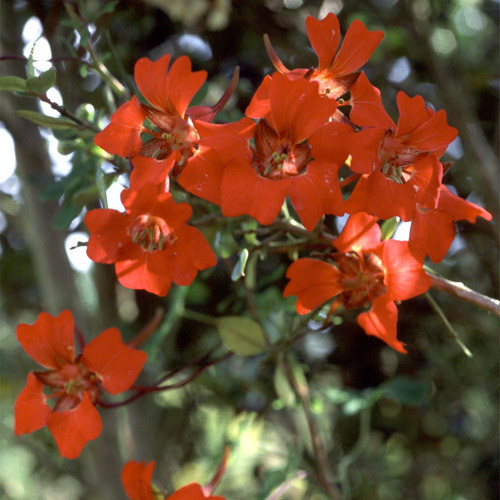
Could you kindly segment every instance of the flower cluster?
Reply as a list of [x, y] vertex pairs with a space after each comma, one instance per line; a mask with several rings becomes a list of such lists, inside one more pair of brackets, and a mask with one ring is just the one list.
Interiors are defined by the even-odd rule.
[[[74, 339], [75, 327], [71, 311], [63, 311], [59, 316], [55, 317], [42, 311], [34, 325], [20, 324], [17, 329], [17, 338], [27, 353], [37, 362], [48, 370], [29, 373], [27, 383], [17, 398], [14, 409], [15, 417], [15, 434], [20, 435], [38, 430], [46, 425], [53, 436], [62, 456], [69, 458], [78, 457], [86, 443], [97, 438], [102, 431], [102, 421], [95, 406], [103, 390], [115, 395], [128, 390], [136, 380], [148, 356], [143, 352], [129, 347], [122, 342], [120, 332], [115, 328], [109, 328], [84, 346], [81, 354], [76, 355]], [[54, 391], [49, 395], [44, 394], [44, 385]], [[52, 407], [47, 404], [50, 400], [54, 402]]]
[[[339, 281], [338, 274], [371, 276], [372, 271], [382, 277], [368, 286], [367, 297], [372, 304], [371, 312], [361, 314], [359, 320], [367, 333], [379, 335], [400, 351], [403, 347], [395, 341], [395, 301], [417, 295], [429, 287], [421, 267], [426, 256], [439, 263], [454, 239], [456, 219], [476, 220], [477, 215], [489, 220], [491, 213], [453, 194], [442, 183], [445, 170], [440, 159], [458, 132], [447, 123], [446, 112], [430, 109], [421, 96], [410, 97], [403, 92], [397, 93], [399, 119], [396, 125], [384, 109], [379, 91], [360, 70], [384, 37], [381, 31], [368, 31], [361, 21], [352, 22], [337, 53], [341, 33], [337, 17], [330, 13], [323, 19], [306, 18], [306, 30], [318, 60], [317, 68], [288, 70], [273, 50], [269, 39], [265, 39], [267, 51], [277, 71], [262, 80], [241, 120], [235, 123], [217, 124], [211, 122], [236, 88], [237, 70], [226, 93], [214, 107], [188, 105], [205, 80], [205, 71], [192, 72], [190, 60], [183, 55], [172, 63], [169, 54], [154, 62], [143, 57], [134, 67], [137, 86], [148, 103], [140, 103], [136, 96], [121, 106], [111, 118], [111, 123], [95, 137], [96, 144], [110, 153], [131, 158], [133, 166], [129, 189], [121, 196], [127, 213], [103, 209], [91, 210], [84, 219], [91, 233], [87, 255], [97, 262], [115, 263], [118, 278], [124, 286], [144, 289], [162, 296], [168, 292], [171, 281], [184, 285], [191, 283], [197, 271], [215, 265], [215, 257], [200, 232], [184, 224], [191, 213], [187, 204], [176, 205], [169, 192], [172, 179], [189, 193], [219, 205], [224, 216], [250, 215], [263, 225], [271, 225], [279, 215], [284, 202], [288, 198], [303, 226], [311, 232], [324, 215], [357, 215], [346, 228], [356, 227], [371, 216], [412, 221], [408, 243], [370, 241], [368, 246], [339, 248], [338, 242], [331, 287], [343, 296], [344, 307], [362, 306], [361, 297], [347, 299], [347, 279]], [[418, 267], [421, 286], [393, 293], [395, 274], [391, 272], [390, 255]], [[292, 265], [289, 274], [292, 280], [285, 292], [303, 294], [301, 280], [308, 280], [306, 260]], [[314, 307], [328, 297], [317, 293], [316, 299], [298, 306], [299, 312]], [[339, 182], [339, 168], [350, 169], [352, 173]], [[343, 195], [341, 188], [355, 182], [354, 189]]]

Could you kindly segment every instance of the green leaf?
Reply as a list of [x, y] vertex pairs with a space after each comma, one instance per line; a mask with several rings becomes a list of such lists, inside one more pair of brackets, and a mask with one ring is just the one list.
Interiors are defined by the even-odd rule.
[[26, 82], [26, 86], [29, 91], [39, 94], [44, 94], [54, 85], [56, 78], [56, 69], [52, 68], [42, 73], [37, 77], [28, 78]]
[[393, 218], [387, 220], [382, 223], [381, 228], [381, 240], [383, 241], [388, 239], [391, 238], [395, 231], [399, 223], [399, 218], [397, 217], [391, 217]]
[[95, 178], [96, 184], [100, 199], [102, 200], [103, 206], [106, 210], [108, 208], [108, 204], [106, 192], [106, 185], [103, 171], [101, 168], [97, 168], [95, 174]]
[[379, 388], [385, 396], [400, 402], [400, 403], [413, 406], [420, 406], [425, 404], [429, 401], [432, 394], [432, 386], [428, 381], [417, 380], [404, 376], [396, 376], [381, 385]]
[[245, 248], [241, 250], [239, 258], [232, 271], [231, 277], [232, 281], [237, 281], [243, 276], [245, 276], [245, 269], [249, 254], [249, 250]]
[[14, 76], [5, 76], [0, 78], [0, 91], [11, 91], [26, 92], [27, 89], [25, 80], [21, 78]]
[[40, 36], [33, 44], [31, 48], [27, 63], [26, 72], [27, 70], [27, 76], [28, 78], [32, 78], [36, 76], [35, 73], [34, 63], [33, 56], [35, 47], [42, 35], [40, 35]]
[[78, 128], [78, 126], [72, 121], [66, 118], [60, 118], [47, 116], [41, 113], [33, 111], [27, 110], [19, 110], [14, 112], [17, 116], [27, 119], [35, 124], [49, 128], [57, 129]]
[[277, 395], [284, 405], [290, 407], [295, 405], [296, 399], [295, 393], [288, 380], [285, 374], [281, 363], [276, 366], [274, 377], [274, 387]]
[[240, 316], [227, 316], [216, 319], [216, 326], [223, 342], [229, 350], [239, 355], [245, 356], [249, 356], [261, 353], [266, 350], [266, 344], [264, 334], [259, 324], [252, 319]]

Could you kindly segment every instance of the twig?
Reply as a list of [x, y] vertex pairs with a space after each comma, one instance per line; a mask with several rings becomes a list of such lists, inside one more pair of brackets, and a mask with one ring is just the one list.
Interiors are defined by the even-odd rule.
[[[131, 388], [134, 390], [138, 390], [139, 392], [120, 402], [114, 403], [109, 403], [99, 400], [97, 401], [98, 406], [109, 409], [123, 406], [130, 403], [148, 393], [153, 392], [159, 392], [174, 389], [182, 388], [199, 376], [210, 367], [229, 359], [233, 355], [232, 351], [212, 360], [200, 367], [185, 379], [179, 382], [165, 386], [157, 385], [158, 383], [153, 386], [147, 387], [141, 387], [135, 386]], [[174, 370], [175, 374], [182, 370], [184, 367], [180, 369]], [[173, 376], [172, 372], [165, 377], [171, 378], [169, 377]]]
[[295, 476], [288, 480], [284, 482], [272, 491], [271, 494], [264, 500], [277, 500], [292, 487], [295, 480], [300, 479], [298, 480], [304, 479], [308, 476], [304, 470], [298, 470], [295, 475]]
[[295, 376], [293, 369], [288, 359], [284, 357], [283, 364], [285, 373], [291, 385], [299, 397], [301, 401], [307, 421], [318, 469], [318, 478], [321, 485], [325, 492], [334, 500], [341, 500], [342, 496], [339, 490], [334, 484], [330, 482], [331, 473], [329, 467], [326, 452], [312, 413], [310, 403], [310, 396], [308, 386], [300, 383]]
[[429, 269], [427, 267], [426, 271], [431, 280], [431, 286], [437, 289], [441, 290], [462, 300], [470, 303], [476, 306], [500, 316], [500, 301], [472, 290], [462, 283], [449, 280], [434, 273]]

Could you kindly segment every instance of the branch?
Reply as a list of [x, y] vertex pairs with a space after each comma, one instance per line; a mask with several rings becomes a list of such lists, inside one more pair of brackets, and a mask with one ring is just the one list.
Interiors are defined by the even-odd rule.
[[[114, 403], [109, 403], [99, 400], [97, 401], [98, 406], [109, 409], [110, 408], [114, 408], [126, 405], [148, 393], [153, 392], [157, 392], [180, 388], [182, 388], [200, 375], [210, 367], [223, 361], [230, 358], [233, 354], [232, 352], [228, 352], [225, 354], [212, 360], [201, 366], [185, 379], [176, 383], [164, 386], [160, 386], [160, 381], [153, 386], [140, 387], [135, 385], [132, 389], [137, 390], [137, 393], [120, 402]], [[162, 381], [176, 374], [184, 368], [183, 366], [182, 368], [174, 370], [170, 373], [160, 379]]]
[[449, 280], [431, 272], [426, 268], [427, 273], [431, 280], [431, 286], [472, 304], [476, 306], [500, 316], [500, 301], [472, 290], [462, 283]]
[[318, 468], [318, 478], [321, 485], [325, 492], [334, 500], [342, 500], [342, 496], [338, 488], [331, 483], [329, 479], [331, 476], [326, 452], [310, 407], [310, 396], [308, 386], [300, 383], [295, 376], [293, 369], [288, 359], [284, 357], [283, 364], [285, 373], [290, 383], [299, 397], [303, 406], [311, 437], [312, 445]]

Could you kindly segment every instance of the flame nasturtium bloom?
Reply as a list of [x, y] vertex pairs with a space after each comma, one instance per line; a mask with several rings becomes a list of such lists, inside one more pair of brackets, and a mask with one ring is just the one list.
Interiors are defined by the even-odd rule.
[[397, 309], [395, 301], [405, 300], [424, 293], [430, 287], [430, 279], [422, 268], [422, 264], [411, 255], [407, 242], [390, 240], [381, 242], [381, 229], [376, 223], [377, 219], [365, 213], [360, 213], [350, 217], [339, 237], [333, 243], [338, 252], [324, 256], [329, 261], [307, 258], [302, 258], [291, 264], [286, 274], [290, 280], [284, 291], [284, 296], [295, 295], [299, 298], [296, 307], [298, 314], [305, 314], [329, 300], [338, 296], [331, 309], [341, 306], [347, 309], [360, 307], [371, 303], [370, 309], [358, 315], [358, 323], [368, 335], [375, 335], [396, 350], [406, 352], [404, 346], [397, 338]]
[[[223, 215], [231, 217], [248, 214], [264, 225], [272, 224], [279, 212], [287, 195], [307, 230], [312, 230], [323, 214], [343, 215], [344, 211], [338, 177], [338, 170], [348, 155], [345, 148], [331, 148], [330, 144], [339, 128], [345, 131], [350, 126], [327, 121], [337, 107], [337, 101], [321, 97], [318, 92], [318, 83], [302, 79], [292, 81], [277, 72], [271, 78], [267, 76], [262, 85], [266, 90], [257, 94], [249, 107], [248, 117], [260, 119], [254, 128], [253, 147], [249, 143], [248, 127], [239, 137], [233, 136], [230, 149], [221, 147], [216, 151], [223, 164], [223, 171], [218, 175], [210, 175], [212, 166], [206, 162], [197, 164], [198, 174], [191, 173], [192, 165], [186, 166], [178, 180], [188, 190], [201, 197], [209, 199], [209, 193], [220, 193], [220, 202]], [[206, 181], [196, 185], [196, 179], [205, 177]], [[221, 137], [226, 141], [229, 137], [225, 135]], [[222, 133], [228, 134], [227, 127]]]
[[438, 160], [443, 154], [448, 146], [457, 137], [457, 130], [447, 124], [445, 110], [435, 112], [426, 106], [424, 99], [420, 96], [411, 98], [401, 91], [397, 96], [397, 103], [400, 114], [397, 126], [386, 112], [381, 101], [379, 90], [368, 82], [366, 77], [363, 73], [351, 88], [351, 101], [352, 107], [350, 118], [354, 123], [363, 128], [358, 132], [344, 138], [351, 155], [350, 168], [355, 172], [363, 174], [345, 205], [347, 213], [367, 212], [384, 219], [398, 216], [406, 222], [412, 219], [417, 204], [427, 209], [437, 208], [443, 172], [442, 164]]
[[206, 495], [200, 485], [196, 483], [192, 483], [181, 488], [168, 497], [164, 497], [152, 484], [152, 477], [155, 465], [154, 461], [147, 465], [143, 462], [129, 461], [125, 465], [122, 471], [121, 479], [126, 493], [131, 500], [225, 500], [223, 496]]
[[[14, 408], [16, 436], [33, 432], [47, 425], [56, 442], [61, 455], [69, 459], [77, 458], [87, 442], [98, 437], [102, 428], [102, 423], [98, 412], [94, 405], [103, 389], [114, 395], [129, 389], [139, 374], [147, 358], [146, 353], [129, 347], [122, 342], [120, 332], [115, 328], [107, 329], [85, 346], [81, 355], [75, 355], [74, 334], [74, 321], [71, 311], [65, 310], [56, 318], [42, 311], [34, 325], [20, 324], [17, 329], [17, 338], [27, 353], [49, 371], [38, 371], [28, 374], [27, 384], [17, 398]], [[50, 387], [54, 392], [50, 395], [44, 395], [44, 386]], [[56, 401], [52, 408], [46, 402], [52, 399]]]
[[197, 229], [186, 224], [192, 213], [191, 205], [184, 203], [176, 204], [170, 193], [158, 193], [156, 185], [148, 184], [139, 190], [125, 189], [121, 195], [121, 200], [126, 209], [125, 213], [110, 209], [93, 209], [86, 214], [85, 223], [91, 233], [87, 249], [87, 255], [96, 262], [109, 264], [114, 262], [118, 279], [123, 286], [134, 289], [143, 289], [160, 296], [167, 295], [172, 282], [186, 286], [192, 283], [198, 271], [212, 267], [216, 264], [216, 257], [201, 232]]
[[[237, 70], [228, 88], [219, 101], [213, 106], [196, 106], [188, 108], [189, 103], [206, 80], [206, 71], [192, 72], [191, 63], [187, 56], [182, 56], [176, 59], [169, 68], [171, 55], [167, 54], [154, 62], [146, 58], [142, 58], [137, 61], [134, 70], [137, 87], [149, 104], [141, 104], [135, 96], [129, 101], [125, 103], [112, 115], [110, 124], [95, 137], [95, 143], [109, 153], [127, 157], [142, 156], [141, 164], [161, 167], [161, 161], [172, 155], [176, 159], [172, 175], [176, 176], [188, 160], [193, 156], [200, 138], [192, 120], [211, 121], [230, 98], [236, 86], [238, 78]], [[143, 144], [140, 135], [144, 131], [153, 137]], [[143, 124], [146, 119], [155, 127], [147, 128]]]
[[337, 53], [340, 36], [339, 21], [333, 13], [329, 13], [324, 19], [318, 20], [311, 16], [306, 18], [306, 28], [310, 42], [318, 58], [318, 66], [313, 69], [302, 69], [288, 70], [278, 57], [267, 38], [265, 40], [268, 53], [276, 69], [290, 79], [303, 78], [319, 82], [319, 94], [335, 99], [339, 98], [347, 92], [352, 84], [360, 74], [357, 70], [366, 63], [380, 42], [384, 35], [381, 31], [368, 31], [363, 23], [355, 19], [346, 33], [340, 49]]

